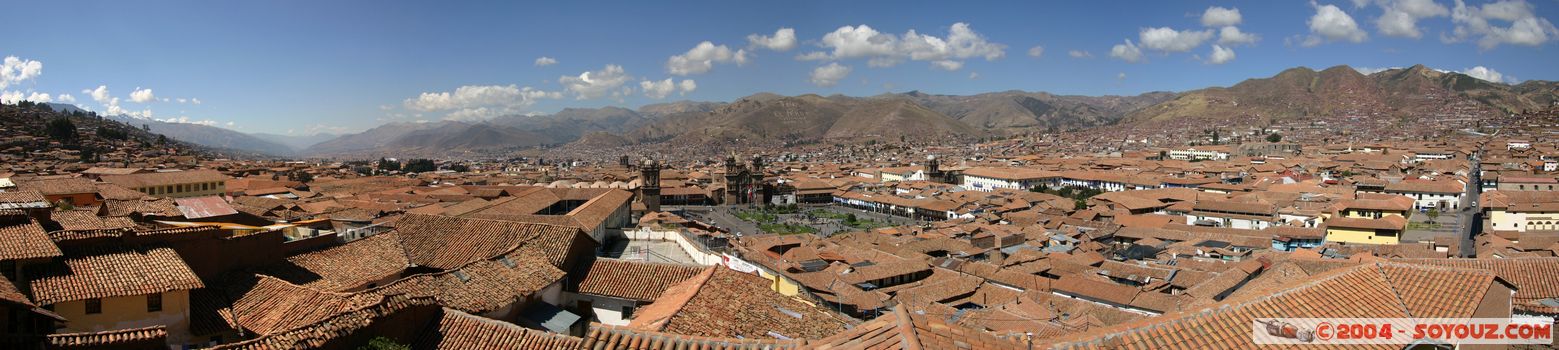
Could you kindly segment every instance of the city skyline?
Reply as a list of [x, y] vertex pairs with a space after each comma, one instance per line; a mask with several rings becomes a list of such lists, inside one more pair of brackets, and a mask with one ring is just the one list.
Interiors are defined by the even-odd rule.
[[764, 4], [686, 3], [678, 4], [329, 4], [306, 8], [303, 3], [227, 4], [181, 3], [7, 6], [24, 11], [53, 14], [14, 19], [28, 34], [0, 39], [0, 56], [6, 56], [4, 99], [73, 103], [97, 112], [216, 126], [240, 131], [298, 135], [358, 132], [384, 123], [443, 120], [480, 120], [500, 115], [543, 114], [573, 107], [636, 106], [677, 100], [726, 101], [761, 92], [861, 96], [916, 90], [943, 95], [1018, 90], [1085, 95], [1133, 95], [1151, 91], [1183, 91], [1232, 84], [1301, 65], [1317, 69], [1346, 64], [1363, 72], [1417, 64], [1505, 83], [1556, 79], [1547, 61], [1555, 37], [1553, 4], [1518, 1], [1345, 1], [1304, 3], [1201, 2], [1144, 4], [1129, 13], [1112, 13], [1111, 5], [1001, 3], [955, 8], [929, 3], [804, 3], [776, 8]]

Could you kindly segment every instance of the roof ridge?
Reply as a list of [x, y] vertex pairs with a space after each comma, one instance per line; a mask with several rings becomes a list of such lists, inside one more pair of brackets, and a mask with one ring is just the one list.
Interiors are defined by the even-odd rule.
[[906, 312], [901, 304], [894, 306], [893, 312], [895, 316], [895, 326], [898, 330], [904, 350], [920, 350], [922, 347], [911, 316]]
[[1377, 272], [1380, 274], [1381, 278], [1385, 280], [1387, 288], [1391, 291], [1393, 298], [1402, 309], [1404, 313], [1408, 317], [1413, 317], [1412, 312], [1408, 307], [1402, 297], [1401, 292], [1397, 290], [1396, 286], [1388, 274], [1384, 270], [1383, 263], [1378, 262], [1373, 264]]

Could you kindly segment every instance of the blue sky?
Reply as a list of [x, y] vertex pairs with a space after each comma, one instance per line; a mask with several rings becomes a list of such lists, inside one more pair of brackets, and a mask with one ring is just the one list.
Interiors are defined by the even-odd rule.
[[1125, 94], [1231, 85], [1247, 78], [1269, 76], [1294, 65], [1321, 68], [1337, 65], [1380, 68], [1420, 64], [1506, 81], [1559, 79], [1554, 57], [1559, 1], [1342, 0], [1325, 2], [1280, 1], [1006, 2], [649, 2], [561, 1], [541, 3], [479, 2], [154, 1], [144, 2], [1, 2], [10, 34], [0, 37], [0, 56], [9, 57], [0, 87], [7, 99], [70, 101], [93, 110], [216, 125], [242, 131], [299, 134], [360, 131], [386, 122], [450, 119], [476, 120], [502, 114], [551, 113], [567, 107], [634, 106], [679, 100], [726, 101], [759, 92], [863, 95], [918, 90], [932, 93], [967, 94], [1014, 89], [1088, 95]]

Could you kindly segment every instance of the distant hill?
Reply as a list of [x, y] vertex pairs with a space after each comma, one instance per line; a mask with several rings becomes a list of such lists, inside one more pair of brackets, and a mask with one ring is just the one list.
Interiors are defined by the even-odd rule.
[[316, 144], [334, 139], [341, 136], [337, 134], [325, 133], [318, 133], [310, 135], [287, 135], [264, 133], [251, 133], [250, 135], [276, 143], [284, 145], [295, 151], [302, 151]]
[[[295, 150], [287, 146], [258, 137], [231, 130], [206, 125], [162, 122], [157, 120], [136, 118], [123, 115], [106, 117], [112, 120], [139, 128], [146, 127], [150, 133], [163, 135], [170, 138], [216, 149], [227, 150], [261, 155], [282, 157], [294, 155]], [[86, 111], [75, 105], [60, 103], [48, 103], [47, 106], [55, 111], [67, 114]]]
[[337, 156], [390, 155], [402, 153], [425, 155], [557, 146], [566, 144], [574, 148], [613, 148], [639, 143], [673, 140], [681, 142], [850, 140], [854, 141], [943, 138], [968, 138], [1050, 128], [1082, 128], [1111, 124], [1129, 111], [1167, 99], [1171, 93], [1153, 93], [1136, 96], [1057, 96], [1044, 93], [1010, 92], [965, 96], [929, 95], [915, 92], [864, 98], [835, 95], [826, 97], [817, 95], [785, 96], [762, 92], [729, 103], [685, 101], [647, 105], [634, 110], [614, 107], [596, 108], [569, 108], [550, 115], [498, 117], [478, 124], [447, 121], [413, 124], [389, 124], [357, 134], [347, 135], [313, 145], [303, 152], [308, 155]]
[[1490, 116], [1550, 106], [1559, 90], [1559, 83], [1530, 81], [1514, 86], [1426, 68], [1421, 65], [1364, 75], [1344, 65], [1317, 71], [1303, 67], [1288, 69], [1271, 77], [1246, 80], [1229, 87], [1216, 87], [1184, 92], [1151, 92], [1133, 96], [1068, 96], [1040, 92], [1008, 91], [969, 95], [936, 95], [915, 91], [866, 97], [804, 95], [790, 96], [761, 92], [726, 103], [685, 101], [646, 105], [634, 110], [614, 107], [566, 109], [551, 115], [504, 116], [478, 123], [444, 122], [389, 124], [360, 133], [347, 135], [313, 145], [304, 152], [310, 155], [360, 156], [366, 154], [394, 155], [409, 152], [425, 156], [478, 153], [566, 145], [571, 149], [612, 148], [644, 143], [671, 142], [686, 144], [771, 141], [790, 142], [861, 142], [875, 140], [973, 138], [1035, 132], [1078, 130], [1107, 125], [1165, 122], [1194, 117], [1209, 120], [1232, 118], [1282, 119], [1319, 115], [1347, 115], [1407, 117], [1454, 113]]
[[[0, 138], [15, 136], [49, 137], [46, 127], [47, 122], [63, 118], [70, 120], [78, 131], [76, 139], [64, 143], [63, 149], [86, 151], [90, 149], [100, 155], [115, 151], [134, 156], [166, 155], [169, 151], [183, 155], [202, 155], [214, 157], [248, 157], [254, 154], [244, 151], [209, 147], [186, 142], [145, 130], [138, 124], [130, 124], [111, 118], [103, 118], [72, 105], [52, 103], [35, 105], [26, 101], [13, 105], [0, 105]], [[25, 144], [7, 144], [0, 147], [25, 147], [36, 150], [42, 150]], [[51, 138], [39, 141], [46, 145], [51, 141], [58, 141]]]
[[1439, 114], [1458, 106], [1470, 107], [1458, 109], [1464, 113], [1478, 113], [1486, 116], [1545, 107], [1554, 100], [1555, 82], [1529, 82], [1515, 86], [1482, 80], [1458, 73], [1437, 71], [1420, 65], [1382, 71], [1366, 76], [1347, 66], [1338, 66], [1319, 71], [1303, 67], [1289, 69], [1269, 78], [1250, 79], [1229, 87], [1220, 87], [1183, 92], [1170, 100], [1129, 113], [1121, 122], [1128, 123], [1174, 120], [1181, 117], [1282, 119], [1318, 115], [1339, 115], [1426, 116]]
[[912, 91], [907, 93], [896, 95], [911, 99], [929, 108], [981, 129], [1002, 132], [1014, 132], [1037, 129], [1075, 129], [1114, 124], [1128, 112], [1173, 98], [1174, 94], [1169, 92], [1155, 92], [1134, 96], [1060, 96], [1042, 92], [1008, 91], [967, 96], [933, 95]]
[[355, 134], [345, 134], [333, 139], [315, 144], [308, 148], [305, 153], [309, 155], [348, 155], [359, 152], [370, 151], [386, 146], [398, 138], [419, 130], [435, 128], [441, 126], [444, 122], [430, 122], [426, 123], [389, 123]]
[[141, 119], [122, 115], [109, 117], [118, 121], [132, 125], [149, 127], [150, 132], [164, 135], [175, 139], [209, 147], [240, 150], [274, 156], [284, 157], [295, 155], [295, 150], [285, 145], [262, 138], [240, 132], [218, 127], [197, 124], [164, 122], [148, 119]]

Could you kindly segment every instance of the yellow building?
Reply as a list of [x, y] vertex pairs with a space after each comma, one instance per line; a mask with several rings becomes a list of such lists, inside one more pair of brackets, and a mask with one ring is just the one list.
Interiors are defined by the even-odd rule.
[[190, 170], [186, 171], [160, 172], [121, 175], [110, 175], [101, 177], [103, 181], [141, 192], [149, 195], [172, 198], [196, 197], [221, 195], [225, 194], [225, 182], [228, 177], [215, 170]]
[[1559, 231], [1559, 192], [1533, 191], [1507, 191], [1497, 190], [1484, 193], [1481, 201], [1488, 219], [1493, 230], [1525, 232], [1534, 231]]
[[1346, 217], [1335, 217], [1326, 221], [1326, 241], [1331, 242], [1365, 244], [1396, 244], [1400, 242], [1400, 237], [1407, 224], [1407, 219], [1398, 215], [1390, 215], [1379, 219]]
[[202, 282], [171, 248], [94, 247], [90, 249], [67, 250], [65, 259], [43, 266], [41, 273], [33, 277], [30, 286], [37, 303], [67, 319], [65, 332], [93, 332], [163, 325], [167, 328], [169, 344], [184, 344], [190, 342], [189, 327], [190, 312], [189, 291], [203, 287]]

